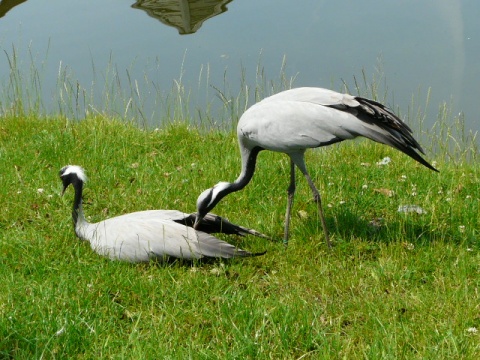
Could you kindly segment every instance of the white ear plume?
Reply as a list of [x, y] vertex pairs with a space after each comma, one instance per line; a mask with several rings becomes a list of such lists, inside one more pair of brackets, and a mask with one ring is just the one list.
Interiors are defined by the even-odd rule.
[[62, 176], [68, 175], [73, 173], [76, 174], [81, 181], [86, 182], [87, 180], [84, 169], [82, 167], [75, 165], [67, 165], [61, 170], [62, 174]]

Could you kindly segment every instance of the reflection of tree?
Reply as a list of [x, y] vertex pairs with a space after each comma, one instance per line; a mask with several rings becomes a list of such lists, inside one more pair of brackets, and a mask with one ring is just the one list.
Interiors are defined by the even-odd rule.
[[170, 26], [177, 28], [180, 34], [188, 34], [195, 33], [202, 25], [205, 20], [227, 11], [226, 5], [233, 0], [138, 0], [132, 7], [146, 11], [151, 16]]
[[4, 16], [7, 12], [16, 6], [28, 0], [3, 0], [1, 1], [0, 2], [0, 18]]

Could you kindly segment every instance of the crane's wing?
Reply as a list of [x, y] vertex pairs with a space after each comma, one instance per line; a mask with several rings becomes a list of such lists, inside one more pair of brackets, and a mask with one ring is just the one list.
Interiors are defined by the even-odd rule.
[[[240, 236], [251, 235], [267, 239], [272, 240], [272, 238], [257, 231], [253, 229], [248, 228], [232, 223], [227, 219], [212, 213], [207, 213], [201, 221], [197, 230], [210, 234], [213, 233], [218, 233], [239, 235]], [[189, 227], [193, 227], [198, 213], [192, 213], [185, 217], [179, 221], [173, 220], [178, 223], [183, 224]]]
[[[231, 222], [227, 219], [212, 213], [208, 213], [202, 220], [198, 229], [196, 230], [210, 234], [215, 233], [230, 234], [242, 236], [251, 235], [272, 240], [270, 237], [255, 230], [238, 225]], [[195, 213], [190, 214], [175, 210], [144, 210], [136, 213], [137, 218], [147, 219], [156, 218], [163, 220], [171, 221], [192, 228], [195, 222], [197, 214]]]
[[92, 249], [101, 255], [106, 256], [114, 260], [123, 260], [133, 262], [141, 262], [148, 261], [153, 258], [160, 260], [170, 257], [187, 259], [243, 257], [261, 255], [248, 252], [210, 235], [159, 217], [155, 210], [132, 213], [108, 219], [95, 224], [89, 224], [85, 232], [90, 237], [85, 239], [90, 241]]

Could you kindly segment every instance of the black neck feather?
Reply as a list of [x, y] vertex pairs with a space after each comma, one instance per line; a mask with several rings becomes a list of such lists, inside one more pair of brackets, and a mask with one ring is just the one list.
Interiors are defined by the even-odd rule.
[[72, 184], [75, 190], [75, 193], [73, 206], [72, 215], [74, 226], [75, 228], [77, 223], [80, 212], [81, 214], [82, 208], [82, 203], [83, 187], [83, 183], [80, 179], [76, 179], [76, 180], [72, 182]]
[[254, 147], [250, 152], [246, 161], [242, 167], [242, 171], [240, 175], [235, 182], [231, 184], [230, 189], [227, 193], [238, 191], [244, 188], [251, 180], [255, 172], [256, 164], [257, 157], [259, 153], [264, 148], [258, 147]]

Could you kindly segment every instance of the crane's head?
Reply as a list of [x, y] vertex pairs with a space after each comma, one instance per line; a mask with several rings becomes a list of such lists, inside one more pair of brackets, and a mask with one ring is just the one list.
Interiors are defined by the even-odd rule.
[[194, 228], [197, 229], [198, 225], [202, 220], [207, 213], [211, 211], [224, 196], [225, 196], [232, 191], [229, 191], [231, 184], [227, 182], [220, 182], [211, 188], [204, 191], [200, 194], [197, 200], [197, 216], [195, 221]]
[[84, 171], [80, 166], [74, 165], [67, 165], [62, 168], [59, 173], [60, 178], [63, 182], [63, 186], [62, 195], [70, 184], [73, 184], [74, 187], [82, 184], [87, 181], [87, 178]]

